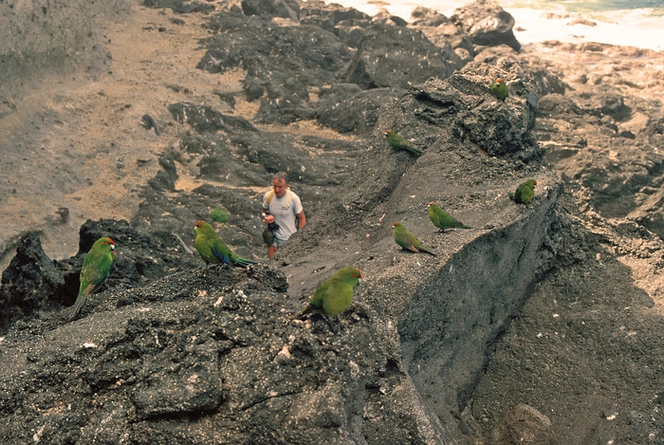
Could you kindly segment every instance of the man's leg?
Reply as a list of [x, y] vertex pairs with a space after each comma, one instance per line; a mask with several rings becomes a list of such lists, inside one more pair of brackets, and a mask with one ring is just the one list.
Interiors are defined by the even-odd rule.
[[267, 247], [268, 257], [269, 259], [273, 258], [277, 250], [277, 247], [273, 245], [271, 245]]

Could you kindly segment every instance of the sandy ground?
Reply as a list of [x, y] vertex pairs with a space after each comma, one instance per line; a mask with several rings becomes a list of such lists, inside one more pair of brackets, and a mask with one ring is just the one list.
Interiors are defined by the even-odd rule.
[[[108, 56], [113, 60], [108, 71], [91, 79], [82, 74], [72, 78], [60, 78], [57, 74], [32, 87], [30, 93], [12, 101], [13, 112], [0, 120], [0, 147], [4, 153], [0, 173], [0, 227], [2, 251], [10, 250], [20, 233], [28, 228], [41, 230], [45, 252], [55, 258], [66, 257], [78, 251], [78, 226], [87, 219], [111, 218], [130, 219], [141, 201], [138, 192], [158, 169], [158, 156], [168, 147], [178, 142], [178, 134], [183, 130], [172, 119], [166, 107], [170, 103], [189, 100], [213, 105], [223, 110], [223, 105], [213, 91], [239, 91], [242, 73], [230, 73], [222, 78], [194, 68], [200, 59], [199, 39], [206, 37], [206, 30], [199, 26], [205, 17], [194, 15], [186, 16], [187, 25], [174, 24], [170, 19], [176, 17], [171, 11], [132, 6], [132, 14], [122, 23], [106, 23], [103, 28], [107, 41]], [[148, 112], [158, 124], [160, 135], [141, 126], [141, 118]], [[69, 219], [65, 221], [55, 213], [59, 207], [69, 208]]]

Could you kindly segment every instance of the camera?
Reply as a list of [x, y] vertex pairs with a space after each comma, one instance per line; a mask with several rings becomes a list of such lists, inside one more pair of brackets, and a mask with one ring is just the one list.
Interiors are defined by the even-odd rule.
[[[267, 227], [268, 229], [269, 230], [273, 232], [279, 230], [280, 228], [280, 226], [275, 222], [271, 222], [273, 223], [269, 223]], [[263, 214], [265, 218], [268, 215], [270, 215], [270, 213], [269, 209], [265, 209]]]

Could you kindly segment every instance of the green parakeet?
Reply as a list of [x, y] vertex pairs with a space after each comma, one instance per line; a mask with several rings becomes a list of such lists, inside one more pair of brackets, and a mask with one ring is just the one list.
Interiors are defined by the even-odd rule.
[[109, 237], [102, 237], [94, 243], [85, 257], [80, 275], [80, 284], [78, 296], [68, 318], [72, 320], [81, 309], [87, 297], [100, 289], [104, 283], [109, 274], [114, 258], [115, 243]]
[[319, 285], [310, 299], [308, 306], [293, 318], [299, 318], [308, 313], [315, 312], [332, 317], [336, 316], [348, 308], [352, 301], [354, 288], [361, 282], [361, 274], [358, 268], [352, 267], [344, 267]]
[[421, 252], [426, 252], [436, 257], [436, 253], [435, 253], [424, 246], [422, 244], [413, 234], [409, 232], [403, 224], [399, 222], [395, 222], [393, 225], [392, 235], [396, 243], [403, 249], [418, 253]]
[[517, 203], [527, 204], [533, 199], [535, 194], [534, 189], [537, 184], [536, 180], [530, 179], [525, 182], [519, 185], [514, 193], [510, 193], [509, 197]]
[[420, 155], [424, 153], [423, 152], [410, 144], [410, 142], [398, 134], [390, 130], [386, 130], [385, 132], [389, 145], [393, 148], [400, 149], [404, 149], [412, 153]]
[[196, 223], [195, 228], [196, 237], [195, 240], [195, 246], [201, 257], [206, 263], [206, 269], [211, 264], [219, 264], [224, 263], [229, 265], [233, 265], [245, 267], [251, 264], [257, 264], [252, 260], [242, 258], [233, 253], [216, 233], [211, 225], [202, 220]]
[[495, 82], [492, 84], [491, 89], [492, 92], [499, 100], [503, 101], [509, 96], [509, 92], [506, 83], [501, 78], [497, 78]]
[[453, 217], [447, 212], [441, 209], [438, 205], [433, 202], [428, 204], [428, 213], [429, 217], [434, 225], [439, 228], [442, 233], [447, 229], [452, 228], [471, 229], [471, 227], [464, 224]]

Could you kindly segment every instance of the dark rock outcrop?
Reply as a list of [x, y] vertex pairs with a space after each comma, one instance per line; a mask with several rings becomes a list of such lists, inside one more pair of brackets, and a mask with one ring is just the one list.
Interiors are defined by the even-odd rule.
[[169, 8], [174, 12], [179, 14], [198, 13], [208, 13], [214, 10], [214, 5], [197, 1], [181, 0], [143, 0], [143, 5], [155, 8]]
[[403, 89], [383, 88], [374, 88], [337, 101], [329, 101], [327, 96], [332, 96], [333, 100], [339, 98], [328, 92], [322, 99], [317, 110], [317, 121], [327, 127], [331, 128], [340, 133], [353, 133], [364, 136], [372, 132], [377, 122], [380, 108], [394, 102], [398, 97], [404, 93]]
[[[287, 318], [297, 307], [282, 294], [287, 285], [284, 274], [270, 267], [258, 266], [245, 270], [222, 267], [210, 271], [205, 278], [189, 273], [173, 274], [158, 284], [138, 290], [118, 290], [104, 293], [97, 311], [75, 324], [60, 324], [53, 319], [46, 331], [37, 332], [46, 326], [26, 325], [22, 332], [11, 333], [4, 342], [2, 350], [20, 340], [17, 336], [43, 336], [27, 354], [14, 348], [6, 349], [5, 359], [26, 364], [26, 368], [3, 367], [1, 437], [3, 443], [31, 441], [35, 433], [22, 428], [26, 417], [44, 426], [39, 434], [48, 434], [50, 441], [86, 441], [101, 437], [111, 442], [129, 438], [136, 443], [166, 443], [174, 441], [239, 443], [250, 439], [253, 443], [337, 443], [361, 436], [362, 398], [366, 371], [382, 361], [378, 355], [361, 353], [359, 348], [372, 342], [367, 315], [359, 315], [345, 327], [345, 334], [334, 336], [324, 322], [293, 324]], [[72, 407], [67, 415], [53, 415], [48, 412], [60, 406]], [[175, 425], [185, 416], [191, 422], [186, 432]], [[90, 399], [90, 393], [103, 402], [97, 407]], [[31, 392], [14, 390], [29, 383]], [[344, 354], [332, 353], [344, 349]]]
[[539, 98], [548, 94], [564, 94], [566, 90], [566, 85], [561, 79], [560, 74], [552, 71], [550, 67], [537, 58], [515, 53], [512, 49], [504, 45], [494, 47], [484, 48], [477, 53], [473, 61], [464, 66], [464, 70], [479, 70], [485, 72], [492, 66], [498, 68], [499, 72], [491, 73], [503, 78], [509, 85], [514, 77], [519, 77], [528, 82], [533, 93]]
[[423, 82], [430, 77], [446, 78], [461, 66], [461, 62], [450, 46], [442, 48], [434, 45], [419, 31], [413, 29], [382, 24], [375, 24], [365, 31], [358, 51], [355, 55], [348, 68], [346, 77], [347, 81], [358, 84], [364, 89], [387, 87], [407, 88], [411, 85]]
[[30, 317], [37, 311], [44, 309], [52, 309], [57, 301], [61, 298], [61, 293], [64, 282], [62, 269], [46, 255], [42, 248], [37, 232], [29, 232], [20, 239], [16, 250], [16, 254], [2, 274], [2, 278], [0, 290], [0, 307], [2, 307], [2, 315], [0, 319], [0, 328], [3, 332], [11, 323], [20, 318]]
[[511, 98], [515, 98], [519, 102], [517, 106], [509, 106], [507, 102], [500, 102], [492, 96], [487, 94], [486, 77], [467, 71], [462, 74], [456, 74], [447, 81], [430, 80], [421, 86], [413, 87], [411, 96], [413, 103], [404, 104], [404, 108], [413, 108], [420, 118], [435, 123], [439, 120], [445, 120], [445, 126], [462, 139], [467, 139], [491, 155], [499, 155], [516, 152], [527, 160], [531, 156], [542, 157], [531, 131], [534, 124], [534, 115], [525, 90], [526, 97], [519, 97], [516, 88], [512, 88]]
[[[160, 231], [147, 231], [140, 232], [126, 221], [105, 220], [95, 221], [88, 220], [80, 229], [79, 251], [75, 256], [64, 260], [53, 261], [44, 253], [37, 233], [33, 232], [26, 235], [20, 240], [16, 254], [2, 276], [2, 287], [0, 287], [0, 303], [4, 309], [0, 329], [3, 331], [18, 318], [28, 320], [38, 316], [40, 311], [50, 311], [59, 306], [69, 306], [74, 303], [79, 289], [79, 276], [85, 255], [97, 239], [106, 235], [116, 242], [116, 257], [106, 284], [108, 288], [143, 285], [178, 271], [194, 269], [203, 265], [176, 234]], [[83, 315], [94, 303], [87, 302], [82, 311]]]
[[214, 133], [221, 130], [231, 132], [236, 129], [248, 131], [257, 131], [255, 127], [248, 121], [241, 117], [228, 115], [224, 115], [220, 112], [208, 106], [201, 106], [189, 103], [176, 103], [168, 106], [169, 111], [177, 121], [191, 125], [197, 132], [202, 133], [209, 132]]

